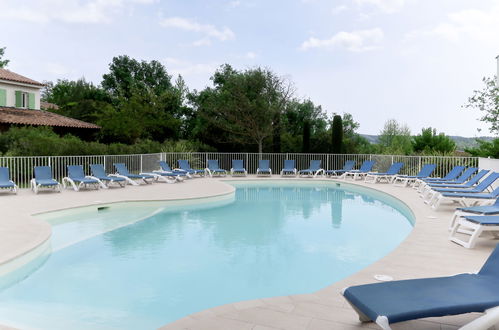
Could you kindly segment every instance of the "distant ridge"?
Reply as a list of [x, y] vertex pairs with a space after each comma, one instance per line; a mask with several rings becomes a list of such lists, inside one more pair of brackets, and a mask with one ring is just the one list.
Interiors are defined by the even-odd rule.
[[[494, 137], [487, 136], [475, 137], [450, 136], [449, 136], [456, 144], [458, 150], [463, 150], [467, 148], [472, 148], [478, 146], [476, 139], [484, 140], [486, 141], [490, 141], [494, 139]], [[363, 137], [366, 138], [369, 142], [374, 144], [378, 143], [379, 135], [359, 134]]]

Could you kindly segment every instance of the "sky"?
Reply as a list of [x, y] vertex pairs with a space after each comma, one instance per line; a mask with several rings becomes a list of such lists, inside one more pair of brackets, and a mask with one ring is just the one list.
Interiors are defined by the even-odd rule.
[[166, 66], [168, 72], [174, 76], [181, 74], [190, 88], [199, 90], [211, 85], [210, 77], [221, 64], [228, 63], [240, 70], [261, 66], [269, 68], [277, 74], [293, 81], [297, 97], [311, 100], [329, 113], [351, 113], [360, 126], [359, 133], [378, 134], [386, 120], [393, 119], [408, 125], [414, 135], [424, 127], [432, 127], [449, 135], [473, 136], [490, 135], [487, 126], [478, 120], [480, 111], [461, 109], [472, 92], [483, 87], [482, 77], [494, 77], [497, 71], [495, 58], [499, 53], [499, 0], [178, 0], [0, 0], [0, 47], [7, 47], [5, 58], [11, 59], [7, 69], [40, 81], [84, 78], [98, 85], [114, 56], [127, 55], [140, 60], [158, 60]]

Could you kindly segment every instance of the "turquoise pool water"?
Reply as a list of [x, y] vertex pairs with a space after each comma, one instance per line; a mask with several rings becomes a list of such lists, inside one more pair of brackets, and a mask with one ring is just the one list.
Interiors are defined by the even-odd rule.
[[153, 329], [200, 310], [232, 302], [265, 297], [313, 292], [360, 270], [393, 250], [412, 231], [412, 214], [393, 198], [346, 185], [338, 186], [328, 183], [266, 183], [237, 183], [235, 195], [214, 200], [183, 203], [137, 203], [115, 204], [99, 211], [95, 206], [48, 214], [41, 216], [53, 224], [52, 253], [39, 258], [31, 267], [0, 278], [0, 323], [26, 328], [55, 329]]

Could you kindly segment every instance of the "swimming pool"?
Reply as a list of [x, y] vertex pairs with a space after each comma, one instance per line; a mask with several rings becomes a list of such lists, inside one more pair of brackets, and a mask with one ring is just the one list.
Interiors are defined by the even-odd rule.
[[412, 214], [403, 204], [388, 196], [355, 186], [334, 183], [258, 181], [251, 183], [233, 183], [236, 187], [235, 195], [188, 202], [121, 203], [102, 206], [100, 210], [95, 206], [57, 212], [40, 216], [53, 224], [52, 252], [37, 259], [29, 271], [0, 278], [0, 323], [26, 328], [75, 329], [153, 329], [196, 311], [227, 303], [257, 298], [313, 292], [350, 275], [384, 256], [396, 247], [412, 230]]

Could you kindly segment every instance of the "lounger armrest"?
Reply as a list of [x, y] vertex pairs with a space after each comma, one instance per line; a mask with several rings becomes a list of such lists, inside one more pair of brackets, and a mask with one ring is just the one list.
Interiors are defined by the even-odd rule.
[[485, 315], [480, 317], [460, 328], [460, 330], [486, 330], [498, 324], [499, 322], [499, 306], [496, 306], [485, 311]]

